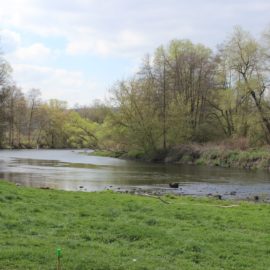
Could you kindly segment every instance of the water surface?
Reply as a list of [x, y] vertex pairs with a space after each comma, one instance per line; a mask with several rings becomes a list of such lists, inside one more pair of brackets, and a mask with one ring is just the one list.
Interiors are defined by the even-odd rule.
[[173, 191], [178, 193], [200, 195], [213, 194], [221, 194], [226, 197], [230, 197], [232, 192], [236, 192], [238, 197], [248, 197], [256, 195], [264, 196], [266, 198], [270, 198], [270, 174], [265, 171], [248, 171], [240, 169], [232, 169], [212, 167], [185, 165], [156, 164], [122, 160], [113, 158], [89, 156], [81, 153], [83, 151], [65, 150], [0, 150], [0, 178], [5, 179], [28, 186], [39, 187], [47, 187], [68, 190], [75, 190], [94, 191], [107, 189], [108, 187], [122, 190], [137, 187], [145, 189], [168, 191], [172, 191], [167, 185], [171, 182], [180, 182], [180, 188]]

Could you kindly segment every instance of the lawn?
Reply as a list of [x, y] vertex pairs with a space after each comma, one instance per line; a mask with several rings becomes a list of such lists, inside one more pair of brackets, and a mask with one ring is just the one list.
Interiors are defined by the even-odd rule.
[[[239, 203], [203, 198], [164, 196], [163, 198], [168, 204], [154, 198], [109, 192], [93, 193], [57, 191], [18, 187], [4, 181], [0, 181], [0, 269], [6, 270], [21, 269], [25, 270], [30, 269], [56, 269], [56, 248], [62, 248], [62, 270], [76, 270], [93, 269], [97, 270], [124, 269], [144, 270], [151, 269], [160, 270], [181, 269], [186, 270], [195, 269], [215, 270], [228, 269], [244, 270], [253, 269], [260, 270], [270, 269], [270, 205], [244, 202]], [[222, 207], [227, 205], [237, 205], [233, 207]]]

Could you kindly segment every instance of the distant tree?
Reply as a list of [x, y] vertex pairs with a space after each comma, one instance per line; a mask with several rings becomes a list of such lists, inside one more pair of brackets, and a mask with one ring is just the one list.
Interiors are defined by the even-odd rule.
[[8, 131], [8, 145], [13, 148], [14, 147], [19, 147], [21, 140], [21, 134], [25, 125], [25, 124], [26, 104], [24, 96], [20, 88], [19, 88], [15, 85], [11, 85], [4, 88], [4, 91], [6, 95], [6, 102], [5, 111], [7, 123]]
[[31, 136], [32, 132], [34, 127], [33, 126], [33, 121], [36, 117], [37, 116], [37, 112], [41, 104], [41, 91], [38, 89], [32, 89], [28, 92], [27, 96], [28, 106], [28, 119], [27, 130], [28, 144], [30, 147], [31, 143]]
[[94, 122], [101, 124], [103, 123], [106, 117], [109, 113], [110, 109], [109, 107], [99, 100], [95, 100], [91, 105], [87, 106], [79, 106], [75, 107], [75, 110], [84, 118], [86, 118]]

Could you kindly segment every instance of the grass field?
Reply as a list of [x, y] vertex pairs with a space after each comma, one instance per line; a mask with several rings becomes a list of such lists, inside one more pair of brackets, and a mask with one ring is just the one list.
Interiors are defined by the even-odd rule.
[[33, 189], [21, 187], [0, 180], [0, 269], [6, 270], [21, 269], [25, 270], [30, 269], [56, 269], [56, 248], [60, 247], [63, 253], [62, 262], [62, 270], [76, 270], [93, 269], [97, 270], [124, 269], [144, 270], [151, 269], [160, 270], [181, 269], [186, 270], [193, 269], [218, 270], [225, 269], [246, 270], [250, 269], [263, 270], [270, 269], [270, 205], [258, 204], [243, 202], [234, 207], [225, 208], [221, 206], [236, 204], [229, 201], [218, 201], [211, 199], [196, 199], [188, 197], [180, 197], [166, 196], [162, 198], [171, 204], [166, 204], [157, 199], [109, 192], [95, 193], [71, 192]]

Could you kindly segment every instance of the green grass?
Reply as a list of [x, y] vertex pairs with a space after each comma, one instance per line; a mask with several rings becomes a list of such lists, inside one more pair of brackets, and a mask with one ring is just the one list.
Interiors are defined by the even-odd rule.
[[128, 153], [123, 154], [123, 158], [131, 159], [135, 159], [148, 160], [149, 158], [144, 151], [140, 150], [131, 150], [127, 152]]
[[100, 150], [96, 150], [87, 154], [91, 156], [112, 157], [115, 158], [134, 159], [136, 159], [147, 160], [148, 159], [143, 151], [137, 150], [131, 150], [127, 152], [119, 151]]
[[226, 167], [233, 167], [251, 169], [269, 169], [270, 165], [270, 154], [269, 150], [257, 149], [251, 149], [243, 151], [237, 150], [228, 150], [214, 149], [210, 149], [202, 152], [199, 159], [195, 160], [195, 164], [200, 165], [206, 165]]
[[87, 155], [93, 156], [108, 157], [118, 158], [122, 156], [123, 154], [123, 152], [116, 151], [102, 150], [96, 150], [92, 152]]
[[263, 270], [270, 268], [270, 205], [241, 202], [238, 207], [224, 208], [219, 207], [233, 202], [218, 201], [211, 199], [196, 199], [188, 197], [181, 197], [177, 198], [171, 195], [163, 198], [172, 204], [165, 204], [157, 199], [109, 192], [95, 193], [71, 192], [43, 190], [20, 187], [0, 180], [0, 270], [20, 269], [24, 270], [31, 269], [56, 269], [55, 249], [61, 246], [63, 254], [63, 270], [76, 270], [93, 269], [97, 270], [124, 269], [145, 270], [149, 269], [160, 270], [181, 269], [185, 270], [196, 269], [217, 270], [226, 269], [246, 270], [250, 269]]

